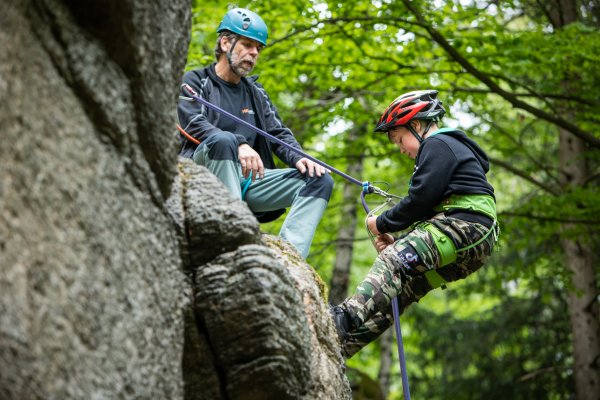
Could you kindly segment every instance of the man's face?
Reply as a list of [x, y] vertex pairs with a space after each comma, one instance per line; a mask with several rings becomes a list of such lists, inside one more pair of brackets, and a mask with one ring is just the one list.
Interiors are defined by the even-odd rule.
[[[259, 54], [264, 46], [260, 43], [254, 40], [242, 36], [241, 35], [235, 44], [231, 53], [231, 68], [235, 74], [241, 77], [247, 76], [253, 69], [256, 64]], [[227, 38], [224, 43], [226, 51], [230, 51], [232, 43]]]
[[413, 134], [404, 126], [399, 126], [393, 128], [388, 131], [388, 137], [391, 142], [398, 146], [402, 154], [405, 154], [412, 159], [415, 159], [419, 149], [420, 145], [419, 141], [415, 138]]

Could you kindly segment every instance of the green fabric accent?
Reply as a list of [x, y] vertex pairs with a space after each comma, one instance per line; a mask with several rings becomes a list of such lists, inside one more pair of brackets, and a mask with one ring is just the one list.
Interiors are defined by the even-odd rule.
[[448, 282], [435, 270], [429, 270], [424, 274], [430, 286], [434, 289], [439, 287], [443, 287], [443, 288], [447, 287], [444, 285]]
[[443, 212], [453, 209], [463, 209], [484, 214], [493, 220], [497, 220], [496, 208], [496, 204], [492, 196], [488, 195], [470, 194], [472, 195], [452, 195], [448, 198], [442, 201], [438, 206], [434, 207], [434, 211]]
[[429, 134], [426, 139], [428, 138], [436, 135], [442, 133], [455, 131], [457, 130], [453, 128], [449, 128], [448, 127], [444, 128], [441, 128], [434, 132]]
[[456, 248], [452, 240], [447, 236], [439, 229], [431, 223], [426, 222], [420, 225], [424, 229], [428, 231], [432, 235], [435, 244], [440, 254], [441, 260], [439, 267], [443, 267], [452, 263], [457, 260], [457, 253]]

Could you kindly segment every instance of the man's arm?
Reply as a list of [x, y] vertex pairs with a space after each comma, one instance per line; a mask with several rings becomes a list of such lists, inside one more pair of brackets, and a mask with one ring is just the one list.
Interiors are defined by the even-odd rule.
[[[209, 120], [209, 111], [207, 107], [193, 99], [181, 88], [181, 90], [177, 109], [178, 119], [181, 127], [190, 135], [202, 142], [208, 136], [222, 132], [222, 130], [212, 124]], [[194, 71], [188, 71], [183, 78], [183, 82], [191, 86], [196, 92], [199, 97], [208, 100], [207, 89], [209, 77], [202, 78], [201, 75]], [[185, 146], [182, 146], [182, 150], [180, 154], [186, 150], [188, 154], [190, 148], [195, 148], [195, 144], [189, 143]], [[247, 143], [246, 139], [241, 135], [236, 135], [239, 145]], [[183, 142], [188, 140], [182, 137]]]
[[405, 229], [415, 222], [419, 221], [433, 211], [434, 207], [442, 201], [449, 182], [458, 164], [454, 154], [443, 141], [432, 139], [423, 143], [418, 162], [418, 169], [413, 173], [412, 182], [407, 195], [397, 204], [376, 218], [376, 230], [370, 230], [376, 234], [380, 233], [395, 232]]
[[[302, 148], [289, 128], [284, 125], [276, 109], [265, 90], [259, 83], [254, 82], [258, 90], [264, 113], [267, 132], [295, 148], [302, 150]], [[300, 154], [281, 145], [276, 143], [272, 143], [272, 147], [275, 154], [285, 163], [289, 166], [297, 169], [303, 174], [308, 173], [309, 176], [321, 176], [328, 172], [325, 168]]]
[[[276, 109], [265, 90], [258, 82], [254, 82], [262, 108], [265, 122], [265, 131], [295, 148], [302, 150], [302, 148], [294, 136], [291, 130], [284, 125], [280, 118]], [[298, 162], [303, 156], [277, 143], [272, 143], [273, 151], [277, 157], [290, 167], [295, 167]]]

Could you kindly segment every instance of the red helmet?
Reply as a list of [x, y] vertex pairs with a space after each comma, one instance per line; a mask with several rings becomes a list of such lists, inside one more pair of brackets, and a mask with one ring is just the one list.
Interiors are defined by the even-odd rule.
[[434, 90], [423, 90], [419, 91], [415, 91], [404, 94], [395, 99], [386, 109], [380, 119], [374, 131], [377, 132], [388, 132], [392, 127], [407, 125], [412, 119], [423, 120], [430, 120], [437, 121], [442, 118], [446, 111], [442, 105], [442, 103], [437, 97], [438, 91]]

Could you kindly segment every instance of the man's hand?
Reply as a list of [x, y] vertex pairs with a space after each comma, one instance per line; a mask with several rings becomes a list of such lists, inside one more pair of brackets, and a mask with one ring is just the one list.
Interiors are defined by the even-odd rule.
[[377, 236], [375, 240], [374, 245], [378, 253], [382, 251], [390, 245], [394, 243], [394, 238], [392, 235], [385, 233], [387, 234], [381, 234]]
[[303, 174], [304, 174], [308, 171], [309, 176], [312, 177], [316, 174], [319, 178], [320, 177], [325, 174], [328, 170], [322, 166], [318, 164], [307, 158], [301, 158], [295, 165], [298, 170]]
[[238, 158], [241, 165], [242, 173], [246, 179], [252, 171], [252, 181], [254, 182], [256, 178], [262, 179], [264, 176], [264, 168], [263, 163], [258, 153], [251, 147], [247, 144], [241, 144], [238, 149]]

